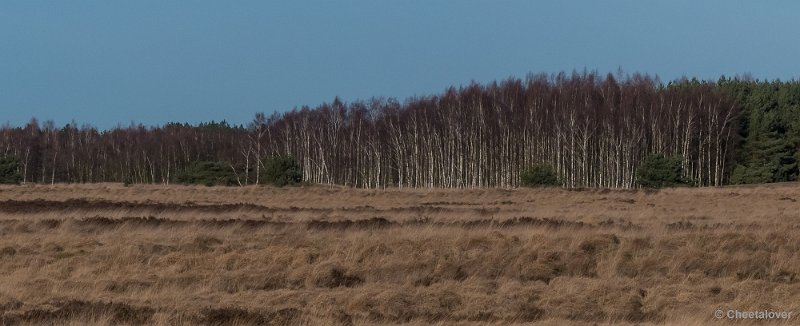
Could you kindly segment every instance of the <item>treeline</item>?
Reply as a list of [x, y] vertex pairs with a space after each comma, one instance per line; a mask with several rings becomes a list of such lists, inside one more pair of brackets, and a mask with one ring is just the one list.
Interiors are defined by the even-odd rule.
[[798, 161], [800, 161], [800, 82], [795, 81], [789, 82], [761, 82], [750, 80], [739, 80], [722, 77], [718, 82], [718, 87], [742, 106], [739, 130], [739, 139], [737, 144], [738, 154], [736, 158], [736, 167], [732, 172], [731, 183], [760, 183], [798, 180]]
[[314, 108], [304, 107], [268, 117], [260, 113], [246, 126], [233, 126], [223, 121], [192, 125], [173, 123], [157, 127], [132, 126], [103, 131], [73, 123], [62, 127], [34, 120], [22, 127], [7, 126], [0, 129], [0, 153], [18, 159], [21, 182], [99, 182], [172, 183], [200, 162], [214, 162], [214, 169], [229, 169], [237, 185], [264, 184], [264, 158], [294, 156], [305, 182], [375, 188], [392, 187], [516, 187], [528, 166], [550, 165], [566, 187], [636, 187], [637, 169], [644, 157], [658, 153], [681, 162], [682, 181], [695, 186], [796, 180], [800, 135], [800, 91], [798, 82], [770, 82], [723, 78], [716, 82], [681, 80], [665, 85], [644, 74], [624, 78], [591, 74], [532, 75], [527, 78], [448, 89], [440, 95], [408, 99], [404, 104], [392, 99], [375, 99], [345, 103], [338, 99]]

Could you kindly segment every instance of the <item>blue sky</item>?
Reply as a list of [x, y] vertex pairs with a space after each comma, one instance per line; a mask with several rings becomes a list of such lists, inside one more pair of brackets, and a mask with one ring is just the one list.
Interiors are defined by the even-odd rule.
[[797, 78], [800, 73], [800, 2], [794, 1], [530, 1], [280, 1], [149, 1], [57, 1], [7, 0], [0, 2], [0, 123], [23, 124], [33, 117], [62, 124], [72, 120], [105, 128], [132, 122], [156, 125], [172, 121], [191, 122], [225, 119], [234, 123], [247, 123], [256, 112], [288, 111], [296, 106], [318, 104], [338, 96], [347, 101], [378, 96], [399, 98], [437, 93], [449, 86], [524, 76], [530, 72], [551, 73], [585, 69], [614, 73], [620, 66], [627, 72], [647, 72], [668, 81], [685, 75], [708, 79], [750, 72], [755, 78]]

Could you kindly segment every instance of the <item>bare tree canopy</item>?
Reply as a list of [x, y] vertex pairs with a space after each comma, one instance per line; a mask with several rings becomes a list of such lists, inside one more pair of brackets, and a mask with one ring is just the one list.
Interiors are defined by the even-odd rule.
[[635, 188], [636, 169], [642, 159], [653, 152], [681, 159], [684, 178], [694, 185], [719, 185], [728, 183], [737, 164], [741, 133], [739, 97], [730, 95], [735, 81], [725, 80], [726, 84], [685, 80], [664, 85], [648, 76], [636, 74], [626, 78], [590, 73], [559, 74], [550, 76], [542, 75], [448, 89], [440, 95], [412, 98], [402, 103], [388, 98], [345, 103], [339, 99], [312, 108], [304, 107], [269, 117], [259, 112], [248, 126], [233, 126], [223, 121], [192, 125], [173, 123], [158, 127], [130, 126], [104, 131], [69, 124], [61, 128], [34, 120], [24, 127], [7, 126], [0, 129], [0, 154], [17, 157], [23, 182], [109, 182], [170, 183], [194, 161], [226, 162], [242, 185], [263, 183], [263, 158], [288, 155], [297, 161], [305, 182], [373, 188], [396, 187], [427, 188], [518, 187], [522, 172], [538, 163], [551, 166], [565, 187]]

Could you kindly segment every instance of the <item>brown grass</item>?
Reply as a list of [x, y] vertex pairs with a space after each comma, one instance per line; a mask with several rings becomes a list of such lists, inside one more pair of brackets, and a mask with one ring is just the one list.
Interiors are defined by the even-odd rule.
[[[318, 187], [276, 189], [267, 187], [225, 188], [169, 186], [73, 185], [0, 187], [0, 324], [195, 324], [360, 325], [385, 324], [439, 325], [562, 324], [654, 324], [695, 325], [732, 323], [714, 319], [712, 313], [719, 307], [743, 310], [776, 309], [800, 312], [800, 187], [795, 183], [764, 186], [638, 191], [586, 190], [366, 190]], [[796, 324], [796, 318], [772, 323]]]

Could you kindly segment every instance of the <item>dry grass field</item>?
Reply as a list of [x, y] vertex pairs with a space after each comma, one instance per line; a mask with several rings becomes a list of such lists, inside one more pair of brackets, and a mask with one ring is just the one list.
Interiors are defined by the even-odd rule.
[[[392, 325], [621, 324], [720, 325], [735, 321], [714, 319], [714, 309], [800, 311], [800, 184], [789, 183], [763, 186], [636, 191], [535, 189], [427, 190], [367, 190], [320, 187], [287, 188], [253, 187], [124, 186], [115, 184], [0, 187], [0, 325], [61, 324], [251, 325]], [[800, 316], [770, 323], [798, 324]]]

